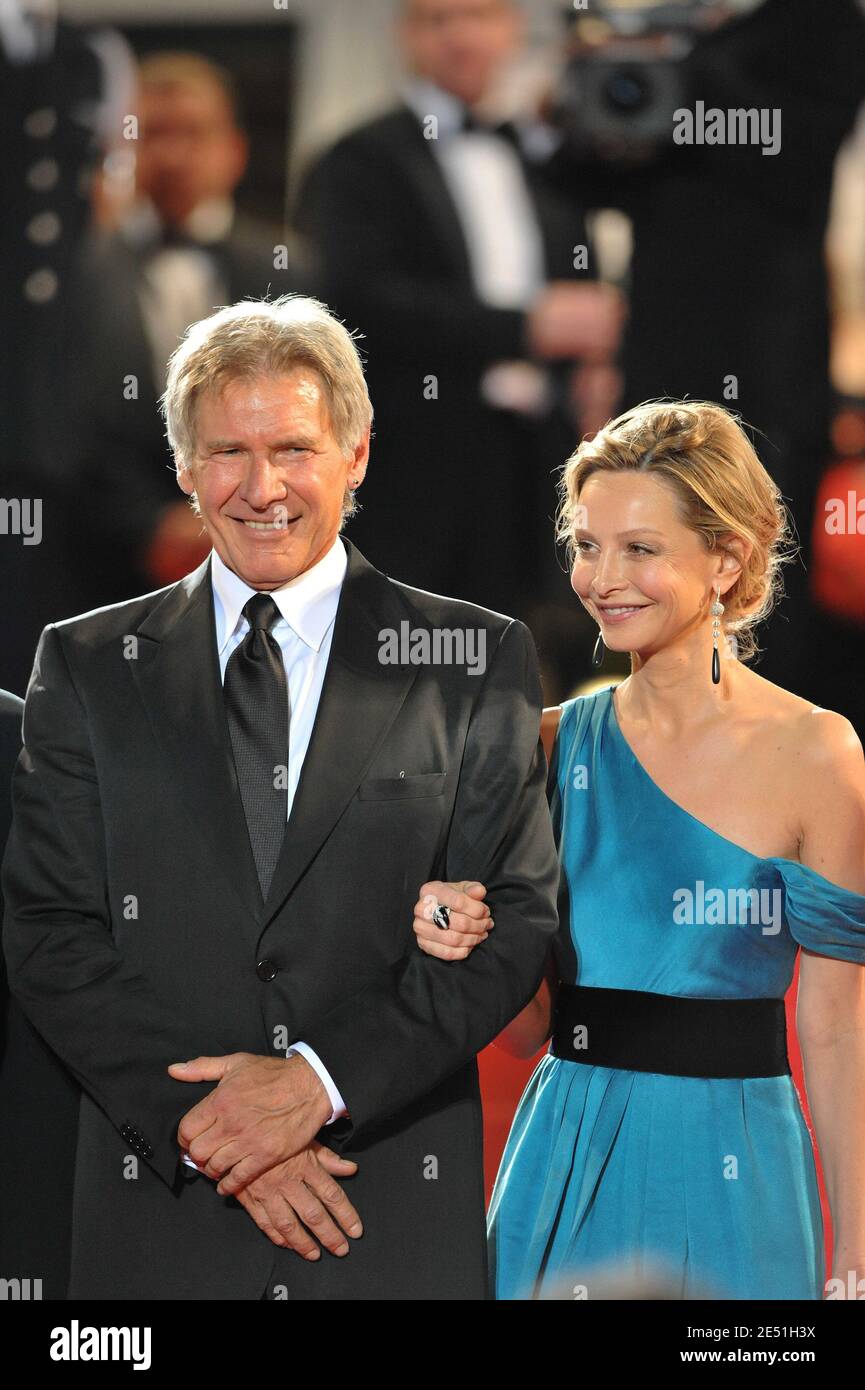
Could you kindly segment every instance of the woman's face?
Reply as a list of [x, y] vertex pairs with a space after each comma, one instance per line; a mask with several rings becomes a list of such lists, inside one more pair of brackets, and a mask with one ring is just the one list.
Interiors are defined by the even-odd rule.
[[724, 551], [708, 552], [702, 537], [682, 523], [671, 487], [651, 474], [628, 472], [597, 472], [588, 479], [580, 495], [580, 507], [574, 532], [576, 554], [571, 577], [572, 587], [599, 627], [606, 647], [613, 651], [638, 652], [645, 657], [669, 646], [711, 622], [709, 614], [716, 581], [721, 583], [722, 598], [738, 571], [722, 575]]

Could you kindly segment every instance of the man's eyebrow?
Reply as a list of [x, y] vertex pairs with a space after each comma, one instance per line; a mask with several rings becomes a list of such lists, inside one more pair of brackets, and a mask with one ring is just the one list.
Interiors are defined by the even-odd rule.
[[[206, 440], [204, 448], [209, 452], [225, 450], [231, 448], [241, 449], [247, 447], [242, 441], [229, 438]], [[278, 441], [274, 447], [280, 449], [288, 447], [306, 449], [315, 448], [315, 441], [307, 436], [295, 436]]]

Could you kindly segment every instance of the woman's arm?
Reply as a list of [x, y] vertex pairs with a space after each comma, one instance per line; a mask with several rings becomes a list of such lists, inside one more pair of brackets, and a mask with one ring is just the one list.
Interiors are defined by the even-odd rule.
[[544, 1046], [552, 1033], [552, 1021], [558, 987], [558, 972], [552, 951], [548, 955], [544, 976], [538, 991], [531, 1001], [493, 1041], [494, 1045], [515, 1058], [530, 1059]]
[[548, 764], [551, 764], [555, 740], [562, 711], [561, 706], [545, 708], [542, 713], [540, 734], [543, 744]]
[[[528, 1059], [535, 1055], [551, 1036], [552, 1020], [558, 986], [558, 972], [552, 950], [548, 954], [544, 977], [535, 996], [499, 1035], [494, 1041], [495, 1046], [517, 1058]], [[541, 736], [548, 764], [552, 761], [553, 751], [562, 710], [560, 706], [543, 709], [541, 724]]]
[[[849, 1269], [856, 1270], [856, 1282], [865, 1278], [865, 1017], [865, 965], [827, 957], [802, 948], [796, 1021], [810, 1108], [823, 1165], [832, 1218], [834, 1239], [833, 1276], [847, 1281]], [[800, 848], [800, 861], [840, 886], [865, 894], [865, 766], [861, 746], [852, 726], [838, 715], [820, 710], [803, 762], [803, 832]]]
[[856, 1269], [856, 1281], [865, 1280], [865, 1075], [865, 966], [816, 955], [803, 948], [801, 956], [797, 1014], [797, 1027], [809, 1104], [824, 1172], [833, 1225], [833, 1275], [843, 1280], [846, 1289], [849, 1269]]

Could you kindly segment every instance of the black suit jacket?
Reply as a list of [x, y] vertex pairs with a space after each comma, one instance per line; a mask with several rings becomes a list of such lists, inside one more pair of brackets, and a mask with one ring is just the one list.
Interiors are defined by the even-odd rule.
[[[380, 573], [347, 541], [349, 557], [320, 704], [273, 886], [262, 904], [229, 750], [215, 640], [209, 562], [169, 589], [45, 628], [25, 713], [25, 746], [15, 779], [15, 818], [4, 868], [4, 945], [12, 991], [84, 1088], [75, 1179], [71, 1297], [251, 1299], [274, 1287], [294, 1299], [487, 1297], [480, 1104], [475, 1056], [534, 995], [556, 927], [557, 858], [544, 791], [545, 761], [538, 735], [541, 699], [531, 634], [520, 622], [456, 601], [409, 589]], [[343, 1260], [325, 1254], [315, 1266], [271, 1244], [239, 1206], [179, 1162], [175, 1130], [182, 1115], [212, 1086], [177, 1083], [164, 1070], [174, 1060], [239, 1051], [279, 1055], [297, 1038], [314, 1046], [345, 1097], [351, 1115], [320, 1134], [360, 1164], [349, 1186], [366, 1231]], [[466, 962], [435, 961], [418, 950], [410, 925], [418, 887], [434, 877], [485, 881], [497, 926]], [[380, 634], [407, 622], [414, 629], [475, 627], [486, 633], [486, 673], [480, 677], [457, 665], [382, 665]], [[264, 957], [278, 968], [268, 981], [255, 968]]]
[[[365, 509], [355, 524], [357, 540], [372, 553], [387, 554], [405, 580], [523, 615], [525, 595], [541, 589], [550, 576], [555, 491], [551, 472], [562, 464], [577, 442], [562, 377], [553, 376], [560, 398], [552, 414], [538, 422], [485, 405], [480, 393], [481, 378], [492, 363], [527, 358], [526, 319], [522, 310], [489, 306], [475, 292], [463, 227], [434, 150], [414, 112], [403, 105], [346, 135], [313, 164], [300, 186], [295, 213], [297, 226], [317, 250], [326, 297], [352, 328], [360, 330], [376, 421], [370, 468], [358, 498]], [[547, 278], [578, 279], [595, 273], [591, 259], [586, 270], [574, 268], [574, 249], [589, 243], [580, 205], [570, 193], [552, 187], [542, 168], [522, 160], [543, 243]]]
[[0, 799], [0, 845], [5, 845], [11, 818], [11, 806], [8, 790], [13, 768], [21, 746], [21, 726], [24, 703], [19, 697], [5, 690], [0, 690], [0, 785], [2, 792]]
[[[43, 1299], [65, 1299], [69, 1275], [74, 1165], [80, 1087], [25, 1016], [17, 999], [9, 997], [5, 967], [0, 960], [0, 1163], [0, 1270], [5, 1278], [40, 1280], [40, 1294]], [[21, 745], [21, 725], [24, 702], [10, 693], [0, 690], [0, 853], [5, 846], [11, 821], [10, 782]], [[50, 1116], [50, 1135], [45, 1119]]]

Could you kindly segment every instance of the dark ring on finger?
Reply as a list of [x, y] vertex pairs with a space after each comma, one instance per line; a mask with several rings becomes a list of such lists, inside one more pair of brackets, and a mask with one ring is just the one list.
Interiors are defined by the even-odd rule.
[[440, 930], [449, 930], [449, 907], [439, 904], [432, 913], [432, 921]]

